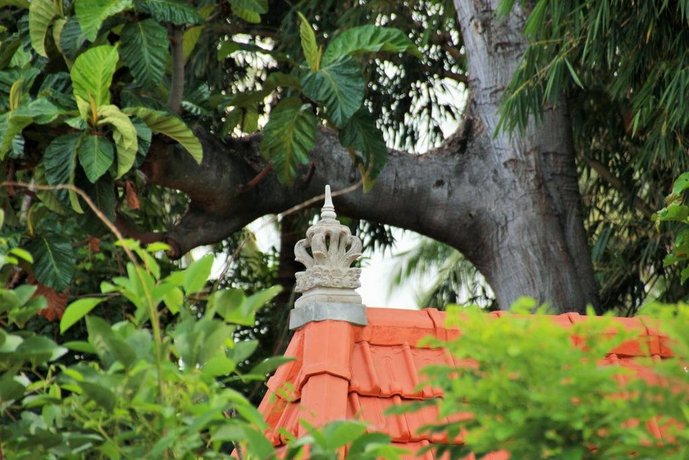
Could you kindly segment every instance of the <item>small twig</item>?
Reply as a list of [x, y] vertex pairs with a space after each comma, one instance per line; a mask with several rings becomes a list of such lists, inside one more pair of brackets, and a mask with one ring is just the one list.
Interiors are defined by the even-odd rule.
[[241, 184], [236, 191], [241, 194], [251, 190], [263, 181], [272, 170], [272, 166], [273, 165], [269, 164], [264, 168], [254, 177], [250, 181], [245, 184]]
[[[278, 214], [278, 218], [281, 219], [288, 215], [292, 214], [301, 210], [309, 207], [315, 203], [319, 202], [325, 199], [325, 194], [320, 194], [293, 207], [288, 209], [282, 213]], [[349, 187], [334, 192], [333, 191], [331, 195], [333, 198], [342, 195], [352, 192], [359, 188], [362, 185], [363, 181], [361, 180]]]

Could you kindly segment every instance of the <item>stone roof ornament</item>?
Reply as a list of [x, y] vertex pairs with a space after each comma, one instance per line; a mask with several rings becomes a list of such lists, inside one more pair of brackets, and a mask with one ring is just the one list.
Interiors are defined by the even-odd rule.
[[362, 255], [362, 241], [351, 233], [350, 229], [339, 222], [333, 205], [330, 186], [325, 186], [325, 201], [321, 211], [320, 220], [308, 228], [305, 239], [300, 240], [295, 246], [295, 259], [306, 267], [305, 271], [296, 273], [296, 291], [302, 293], [290, 315], [290, 329], [295, 329], [311, 321], [340, 320], [362, 325], [367, 324], [365, 309], [360, 296], [354, 290], [361, 286], [359, 281], [361, 269], [351, 267], [352, 263]]

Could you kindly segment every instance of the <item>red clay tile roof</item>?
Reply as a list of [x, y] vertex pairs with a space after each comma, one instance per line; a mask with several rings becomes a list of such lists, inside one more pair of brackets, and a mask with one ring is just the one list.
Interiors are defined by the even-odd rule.
[[[372, 431], [381, 431], [391, 436], [393, 442], [414, 452], [432, 442], [447, 442], [443, 435], [418, 432], [419, 427], [437, 420], [437, 409], [431, 405], [415, 412], [398, 415], [384, 415], [387, 408], [410, 401], [434, 398], [442, 395], [438, 389], [427, 387], [418, 388], [421, 368], [433, 364], [463, 365], [444, 350], [418, 346], [419, 339], [430, 335], [443, 339], [456, 338], [458, 331], [444, 327], [446, 314], [435, 309], [411, 310], [367, 308], [368, 326], [358, 326], [340, 321], [310, 322], [296, 331], [285, 354], [296, 359], [280, 368], [268, 383], [268, 392], [258, 409], [266, 418], [271, 431], [267, 434], [275, 446], [286, 444], [284, 431], [298, 437], [306, 434], [305, 428], [298, 422], [301, 418], [318, 427], [333, 420], [358, 418], [369, 423]], [[620, 344], [606, 358], [604, 364], [615, 364], [630, 368], [643, 378], [652, 379], [656, 378], [648, 369], [635, 363], [633, 358], [652, 355], [656, 360], [671, 357], [666, 337], [649, 327], [639, 318], [615, 318], [628, 330], [638, 334], [636, 339]], [[596, 319], [570, 313], [551, 317], [554, 322], [566, 327], [578, 322]], [[496, 453], [483, 459], [502, 460], [508, 458], [507, 453]], [[649, 426], [650, 431], [660, 436], [658, 426]], [[433, 455], [429, 452], [422, 458], [433, 459]], [[501, 317], [505, 313], [495, 312], [492, 316]]]

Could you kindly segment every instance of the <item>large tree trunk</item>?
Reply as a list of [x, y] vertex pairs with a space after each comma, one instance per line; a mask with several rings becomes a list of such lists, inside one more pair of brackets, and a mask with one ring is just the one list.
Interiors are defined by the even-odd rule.
[[[420, 156], [391, 150], [390, 158], [369, 194], [360, 189], [334, 197], [338, 213], [408, 228], [454, 246], [476, 265], [491, 285], [501, 308], [506, 308], [519, 296], [528, 295], [547, 302], [560, 311], [583, 311], [587, 303], [598, 303], [590, 255], [585, 235], [568, 119], [564, 102], [547, 110], [540, 124], [530, 125], [525, 135], [495, 134], [500, 100], [527, 45], [521, 32], [525, 19], [519, 10], [504, 19], [497, 19], [494, 12], [497, 1], [455, 0], [469, 64], [471, 100], [464, 125], [437, 150]], [[347, 153], [339, 144], [336, 133], [325, 129], [320, 132], [309, 169], [290, 188], [279, 184], [273, 173], [251, 188], [244, 187], [262, 166], [257, 152], [260, 136], [223, 143], [206, 133], [199, 133], [204, 145], [204, 161], [199, 167], [189, 157], [157, 142], [144, 169], [153, 183], [186, 191], [191, 199], [189, 212], [180, 224], [162, 236], [173, 245], [173, 254], [178, 256], [197, 245], [218, 241], [257, 217], [269, 213], [278, 213], [322, 193], [325, 184], [330, 184], [335, 191], [350, 187], [361, 180]]]

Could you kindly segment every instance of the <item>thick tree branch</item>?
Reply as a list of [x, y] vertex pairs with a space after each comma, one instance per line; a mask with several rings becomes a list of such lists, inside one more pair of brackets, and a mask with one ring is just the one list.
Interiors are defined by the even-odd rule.
[[[247, 164], [247, 159], [256, 155], [260, 139], [258, 135], [242, 140], [222, 143], [210, 135], [199, 132], [204, 148], [204, 160], [199, 166], [185, 153], [158, 142], [154, 146], [143, 169], [152, 183], [186, 192], [191, 200], [188, 211], [180, 223], [161, 236], [173, 246], [172, 256], [180, 256], [195, 246], [220, 241], [262, 215], [284, 211], [322, 193], [325, 184], [330, 184], [335, 191], [348, 188], [360, 181], [359, 173], [347, 152], [339, 143], [336, 133], [323, 128], [312, 151], [313, 173], [305, 182], [298, 180], [290, 187], [280, 184], [274, 172], [266, 173], [259, 184], [238, 194], [238, 187], [255, 177], [255, 170]], [[486, 145], [477, 141], [466, 142], [451, 138], [444, 147], [426, 155], [415, 155], [391, 150], [388, 163], [378, 178], [372, 191], [364, 194], [361, 188], [334, 198], [339, 213], [345, 215], [382, 222], [423, 233], [459, 248], [470, 258], [472, 253], [480, 254], [480, 241], [471, 237], [486, 218], [482, 208], [482, 192], [474, 186], [486, 181], [489, 171], [480, 152]]]

